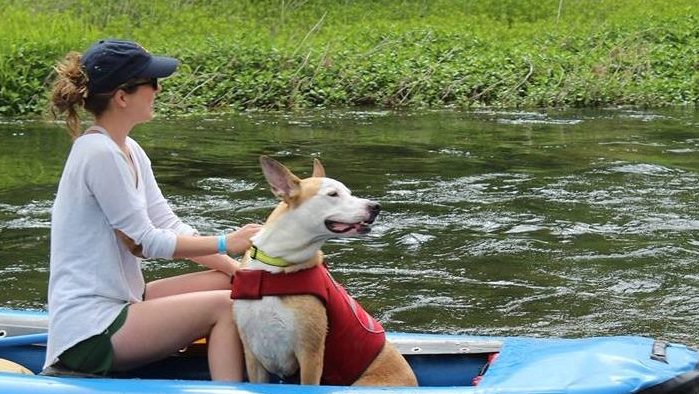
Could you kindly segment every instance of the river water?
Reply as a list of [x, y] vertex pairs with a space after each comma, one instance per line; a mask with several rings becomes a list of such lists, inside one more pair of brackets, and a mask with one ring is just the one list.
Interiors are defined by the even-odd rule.
[[[397, 113], [374, 111], [322, 111], [297, 114], [248, 113], [243, 115], [161, 119], [139, 127], [132, 134], [150, 155], [159, 184], [178, 215], [204, 233], [218, 233], [248, 222], [262, 222], [275, 203], [256, 162], [261, 153], [282, 161], [299, 175], [310, 175], [313, 156], [322, 159], [328, 175], [345, 183], [357, 195], [378, 200], [384, 209], [371, 233], [365, 237], [330, 241], [324, 248], [334, 275], [391, 331], [574, 337], [603, 335], [636, 334], [695, 344], [699, 341], [699, 114], [694, 111], [646, 111], [613, 109], [589, 111], [494, 111]], [[0, 307], [42, 309], [46, 308], [50, 214], [52, 201], [70, 142], [60, 125], [37, 121], [4, 120], [0, 124]], [[148, 280], [199, 269], [188, 261], [145, 261], [143, 267]]]

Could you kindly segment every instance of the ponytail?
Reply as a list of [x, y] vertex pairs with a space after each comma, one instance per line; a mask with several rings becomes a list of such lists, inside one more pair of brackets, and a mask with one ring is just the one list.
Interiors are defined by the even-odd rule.
[[85, 106], [85, 101], [88, 95], [88, 78], [81, 66], [81, 54], [77, 52], [69, 52], [65, 57], [55, 68], [57, 76], [53, 84], [50, 101], [50, 108], [55, 118], [66, 112], [65, 122], [69, 132], [73, 139], [77, 138], [80, 134], [80, 121], [78, 112], [79, 108]]

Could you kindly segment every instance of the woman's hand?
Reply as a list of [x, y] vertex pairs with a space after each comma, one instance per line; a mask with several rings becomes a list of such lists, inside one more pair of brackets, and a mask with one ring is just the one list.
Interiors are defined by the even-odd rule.
[[261, 229], [262, 225], [258, 224], [247, 224], [236, 231], [226, 235], [226, 245], [227, 251], [236, 254], [242, 253], [251, 247], [251, 243], [250, 238], [252, 237]]
[[[202, 237], [196, 236], [178, 235], [175, 252], [172, 258], [193, 258], [204, 257], [208, 255], [214, 255], [223, 251], [219, 249], [220, 236], [210, 236]], [[250, 238], [256, 234], [261, 229], [262, 225], [258, 224], [247, 224], [236, 231], [225, 235], [225, 243], [226, 252], [236, 254], [245, 252], [251, 245]], [[221, 269], [219, 264], [222, 260], [218, 259], [216, 265], [202, 264], [214, 269], [229, 272], [229, 269]]]
[[206, 258], [192, 259], [194, 261], [201, 264], [213, 269], [223, 272], [229, 277], [234, 276], [236, 272], [240, 269], [240, 263], [236, 260], [227, 255], [216, 254], [216, 255], [207, 256], [216, 259], [221, 259], [215, 264], [206, 265], [201, 263], [203, 259], [205, 263]]

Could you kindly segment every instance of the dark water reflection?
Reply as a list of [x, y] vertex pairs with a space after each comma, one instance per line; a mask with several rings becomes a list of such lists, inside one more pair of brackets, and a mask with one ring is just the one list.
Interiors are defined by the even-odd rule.
[[[333, 241], [325, 249], [336, 275], [391, 330], [570, 337], [615, 334], [639, 334], [697, 344], [699, 328], [699, 207], [699, 115], [695, 112], [607, 111], [423, 113], [345, 112], [326, 111], [302, 114], [249, 114], [244, 116], [162, 120], [143, 126], [133, 134], [153, 159], [156, 175], [177, 213], [205, 233], [216, 233], [248, 221], [262, 221], [274, 203], [257, 165], [258, 154], [275, 156], [301, 175], [310, 173], [312, 156], [322, 158], [329, 175], [342, 181], [357, 194], [380, 201], [385, 210], [368, 238]], [[58, 125], [13, 121], [0, 124], [0, 307], [45, 308], [50, 206], [69, 143]], [[198, 269], [187, 262], [148, 261], [143, 265], [149, 279]]]

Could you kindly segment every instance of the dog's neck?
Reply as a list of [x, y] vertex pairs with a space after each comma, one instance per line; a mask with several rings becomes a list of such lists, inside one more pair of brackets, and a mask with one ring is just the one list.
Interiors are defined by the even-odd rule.
[[[310, 234], [298, 226], [298, 221], [294, 221], [291, 215], [284, 215], [276, 220], [266, 223], [257, 235], [253, 236], [252, 243], [257, 250], [251, 249], [246, 257], [249, 257], [248, 268], [261, 269], [272, 272], [291, 272], [308, 268], [321, 263], [323, 259], [323, 255], [320, 249], [327, 237]], [[261, 255], [259, 259], [254, 256], [256, 252]]]
[[322, 263], [324, 258], [322, 251], [317, 251], [314, 256], [300, 263], [290, 263], [282, 259], [270, 256], [253, 246], [246, 254], [243, 260], [243, 266], [248, 269], [253, 269], [262, 270], [273, 273], [289, 273], [311, 268]]

